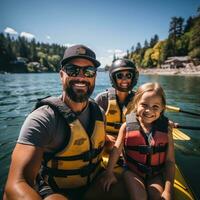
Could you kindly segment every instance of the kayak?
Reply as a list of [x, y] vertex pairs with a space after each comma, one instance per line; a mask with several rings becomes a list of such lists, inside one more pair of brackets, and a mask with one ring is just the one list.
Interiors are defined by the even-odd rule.
[[[185, 180], [183, 175], [177, 165], [176, 166], [175, 177], [174, 186], [175, 196], [175, 200], [194, 200], [195, 198], [191, 190]], [[176, 140], [184, 140], [184, 141], [192, 139], [190, 137], [178, 129], [173, 129], [173, 139]]]
[[175, 178], [174, 185], [174, 199], [177, 200], [195, 200], [195, 199], [194, 195], [193, 195], [191, 190], [187, 184], [186, 181], [183, 176], [180, 170], [176, 164]]
[[[195, 198], [190, 187], [188, 185], [181, 171], [177, 165], [175, 165], [175, 172], [174, 189], [174, 200], [195, 200]], [[173, 129], [173, 139], [176, 140], [190, 140], [190, 137], [188, 136], [178, 129]], [[117, 165], [116, 165], [114, 169], [114, 172], [117, 174], [121, 174], [123, 170], [121, 166]], [[108, 160], [108, 155], [104, 155], [103, 157], [102, 166], [103, 167], [105, 168], [107, 166]]]

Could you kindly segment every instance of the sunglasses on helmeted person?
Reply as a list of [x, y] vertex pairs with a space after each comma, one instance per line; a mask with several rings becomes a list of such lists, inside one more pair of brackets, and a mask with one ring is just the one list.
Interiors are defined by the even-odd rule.
[[133, 77], [133, 73], [131, 72], [116, 72], [115, 76], [116, 78], [117, 79], [121, 79], [119, 80], [124, 79], [132, 79]]
[[65, 71], [66, 72], [68, 76], [73, 77], [77, 77], [80, 73], [81, 70], [83, 74], [83, 75], [88, 78], [92, 78], [95, 77], [97, 69], [96, 71], [96, 67], [92, 66], [88, 66], [82, 67], [72, 64], [67, 64], [62, 67], [63, 71]]

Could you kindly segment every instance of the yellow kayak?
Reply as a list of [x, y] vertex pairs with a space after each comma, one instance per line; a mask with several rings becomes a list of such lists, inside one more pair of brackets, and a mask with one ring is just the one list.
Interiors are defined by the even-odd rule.
[[177, 200], [195, 200], [195, 197], [193, 195], [191, 190], [188, 186], [185, 180], [178, 167], [176, 166], [175, 176], [174, 187], [175, 195], [174, 199]]
[[[186, 181], [183, 176], [180, 170], [176, 164], [175, 178], [174, 185], [174, 200], [195, 200], [195, 198], [191, 190], [186, 182]], [[178, 129], [173, 129], [173, 136], [174, 140], [190, 140], [190, 137], [188, 136]], [[108, 161], [108, 155], [104, 155], [106, 156], [103, 156], [102, 167], [106, 168]], [[117, 164], [114, 170], [116, 174], [118, 174], [122, 173], [122, 167], [118, 165]]]

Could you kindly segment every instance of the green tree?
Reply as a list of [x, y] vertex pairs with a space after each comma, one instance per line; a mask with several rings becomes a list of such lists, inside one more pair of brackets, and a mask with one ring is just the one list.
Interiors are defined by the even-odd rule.
[[152, 47], [159, 41], [159, 37], [156, 33], [153, 38], [150, 39], [150, 46], [149, 44], [150, 48], [154, 48]]
[[171, 45], [169, 45], [172, 49], [172, 53], [173, 55], [177, 55], [177, 51], [176, 44], [177, 39], [183, 34], [183, 25], [184, 19], [181, 17], [172, 17], [172, 19], [170, 23], [169, 34], [169, 35], [168, 39], [170, 40], [169, 43]]
[[147, 40], [145, 40], [144, 43], [144, 48], [147, 49], [149, 48], [149, 44]]
[[195, 22], [193, 28], [191, 32], [191, 36], [189, 46], [189, 51], [190, 49], [189, 55], [192, 57], [196, 57], [200, 58], [200, 30], [199, 32], [200, 28], [200, 16], [198, 16], [195, 20]]
[[184, 33], [187, 32], [189, 32], [191, 28], [193, 25], [193, 18], [191, 16], [187, 19], [184, 29]]
[[28, 47], [28, 42], [25, 37], [19, 37], [19, 53], [20, 57], [23, 57], [29, 59], [30, 57], [29, 58], [30, 54], [30, 49]]
[[151, 57], [152, 52], [153, 54], [153, 50], [154, 49], [150, 48], [146, 50], [144, 56], [144, 57], [141, 64], [143, 66], [141, 67], [147, 68], [148, 67], [152, 67], [153, 65], [153, 63]]

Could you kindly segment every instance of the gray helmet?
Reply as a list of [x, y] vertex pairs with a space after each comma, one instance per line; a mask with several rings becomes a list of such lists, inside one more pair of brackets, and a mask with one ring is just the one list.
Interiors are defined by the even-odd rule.
[[[131, 90], [137, 83], [138, 78], [139, 74], [139, 73], [134, 63], [131, 61], [127, 59], [118, 59], [114, 60], [109, 70], [109, 74], [112, 86], [116, 89], [123, 92], [127, 92]], [[116, 80], [115, 73], [124, 70], [128, 70], [132, 72], [133, 72], [133, 78], [131, 83], [129, 87], [125, 89], [120, 87], [116, 84]]]

